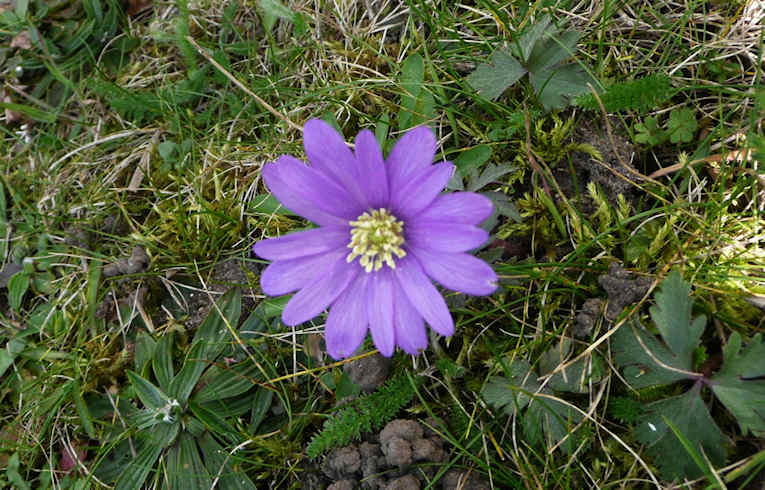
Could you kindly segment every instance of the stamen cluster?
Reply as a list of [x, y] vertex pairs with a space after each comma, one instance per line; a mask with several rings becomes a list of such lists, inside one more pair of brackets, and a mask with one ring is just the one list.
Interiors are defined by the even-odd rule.
[[385, 208], [380, 208], [362, 214], [355, 221], [351, 221], [351, 242], [346, 246], [352, 250], [347, 257], [347, 263], [352, 262], [355, 258], [361, 256], [359, 263], [367, 273], [381, 269], [383, 263], [395, 270], [393, 255], [402, 259], [407, 253], [400, 247], [404, 244], [403, 229], [403, 223], [400, 221]]

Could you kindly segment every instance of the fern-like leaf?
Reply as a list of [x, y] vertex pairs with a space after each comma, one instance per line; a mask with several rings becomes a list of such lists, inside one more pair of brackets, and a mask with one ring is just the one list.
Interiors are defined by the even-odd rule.
[[[669, 77], [662, 74], [653, 74], [643, 78], [621, 83], [617, 83], [610, 86], [599, 96], [607, 112], [613, 112], [631, 110], [644, 111], [656, 108], [675, 94], [677, 90], [671, 86]], [[575, 105], [592, 110], [599, 110], [599, 105], [592, 94], [586, 94], [576, 99]]]
[[[314, 458], [331, 449], [343, 446], [354, 439], [359, 439], [362, 433], [377, 430], [394, 416], [399, 410], [410, 402], [415, 393], [407, 374], [403, 373], [391, 379], [376, 392], [359, 398], [339, 411], [325, 422], [321, 431], [311, 441], [306, 449], [306, 453], [309, 457]], [[419, 383], [419, 378], [415, 378], [415, 383]]]

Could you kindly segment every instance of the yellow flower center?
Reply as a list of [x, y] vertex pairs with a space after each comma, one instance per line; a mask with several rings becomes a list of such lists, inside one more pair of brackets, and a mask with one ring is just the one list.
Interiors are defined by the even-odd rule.
[[346, 259], [349, 264], [357, 257], [361, 257], [359, 263], [367, 273], [380, 270], [384, 262], [391, 268], [395, 269], [394, 255], [399, 258], [403, 258], [407, 253], [400, 247], [404, 243], [403, 232], [403, 223], [385, 209], [381, 208], [362, 213], [355, 221], [351, 221], [351, 239], [347, 247], [352, 250]]

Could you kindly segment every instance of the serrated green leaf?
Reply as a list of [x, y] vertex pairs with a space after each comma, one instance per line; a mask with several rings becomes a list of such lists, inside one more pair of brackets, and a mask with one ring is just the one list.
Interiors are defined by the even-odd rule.
[[254, 387], [263, 377], [259, 368], [249, 360], [245, 360], [229, 367], [223, 367], [213, 366], [205, 374], [201, 380], [201, 388], [193, 395], [192, 400], [198, 403], [203, 403], [214, 400], [221, 400], [240, 395]]
[[[603, 375], [604, 370], [602, 359], [597, 354], [593, 354], [583, 357], [564, 369], [555, 373], [545, 385], [552, 390], [576, 393], [589, 393], [589, 384], [599, 382]], [[564, 337], [558, 344], [544, 353], [539, 360], [539, 370], [543, 376], [551, 372], [563, 363], [567, 362], [572, 343], [569, 338]]]
[[635, 429], [635, 435], [640, 442], [646, 445], [646, 451], [660, 467], [662, 476], [667, 479], [682, 478], [695, 478], [702, 475], [702, 471], [684, 448], [682, 443], [674, 434], [665, 421], [665, 417], [698, 451], [702, 449], [713, 465], [718, 466], [725, 462], [725, 444], [727, 440], [712, 418], [700, 395], [700, 386], [696, 385], [693, 389], [682, 395], [645, 405], [646, 414], [641, 417]]
[[124, 471], [120, 475], [115, 484], [115, 488], [122, 490], [140, 490], [142, 487], [150, 472], [153, 468], [163, 448], [162, 446], [147, 444], [140, 451], [135, 459], [128, 464]]
[[749, 432], [758, 437], [765, 437], [765, 345], [760, 334], [755, 335], [744, 350], [740, 352], [741, 344], [741, 336], [734, 331], [724, 351], [724, 362], [722, 368], [711, 379], [709, 384], [713, 392], [737, 420], [744, 436]]
[[532, 394], [540, 388], [536, 375], [527, 361], [522, 359], [515, 359], [509, 366], [510, 378], [496, 376], [491, 378], [481, 391], [481, 395], [487, 403], [501, 410], [508, 415], [512, 415], [523, 408], [530, 402]]
[[694, 112], [688, 108], [681, 108], [671, 111], [667, 125], [667, 129], [671, 143], [688, 143], [692, 140], [698, 125]]
[[557, 109], [565, 107], [573, 97], [583, 94], [589, 91], [588, 83], [595, 85], [595, 80], [578, 64], [573, 63], [560, 66], [541, 69], [533, 72], [529, 71], [530, 80], [540, 102], [546, 110]]
[[554, 26], [550, 27], [551, 21], [549, 16], [545, 15], [534, 24], [527, 29], [518, 39], [518, 47], [521, 49], [519, 55], [524, 62], [528, 61], [535, 46], [546, 37], [557, 33], [557, 27]]
[[639, 389], [651, 386], [667, 385], [682, 379], [695, 379], [692, 370], [692, 355], [698, 345], [707, 319], [701, 315], [691, 322], [692, 301], [690, 297], [690, 285], [684, 281], [679, 271], [673, 271], [662, 283], [656, 295], [656, 305], [650, 309], [651, 316], [665, 343], [663, 344], [653, 335], [645, 330], [637, 321], [623, 325], [614, 335], [612, 344], [616, 363], [624, 369], [624, 378], [632, 388]]
[[[653, 386], [664, 386], [689, 377], [685, 374], [674, 369], [686, 370], [690, 367], [683, 364], [652, 334], [643, 327], [636, 320], [621, 326], [612, 338], [612, 348], [617, 365], [623, 368], [623, 376], [628, 385], [637, 390]], [[673, 369], [667, 369], [661, 365], [668, 366]], [[654, 358], [658, 360], [661, 364], [657, 363]]]
[[135, 372], [128, 370], [127, 374], [132, 386], [135, 390], [137, 395], [143, 404], [148, 408], [154, 410], [158, 410], [168, 405], [169, 399], [159, 388]]
[[481, 144], [461, 153], [453, 162], [457, 170], [462, 177], [466, 177], [472, 170], [484, 164], [491, 156], [492, 151], [489, 145]]
[[501, 177], [517, 169], [515, 166], [507, 164], [499, 165], [489, 164], [478, 174], [477, 169], [471, 173], [466, 189], [472, 192], [477, 192], [489, 184], [497, 181]]
[[152, 369], [161, 389], [168, 391], [170, 383], [174, 376], [174, 371], [172, 359], [172, 349], [174, 337], [173, 332], [171, 331], [164, 334], [157, 344], [152, 357]]
[[480, 94], [488, 99], [493, 100], [497, 99], [506, 89], [516, 83], [527, 71], [519, 61], [503, 50], [499, 49], [493, 53], [489, 63], [481, 63], [467, 78], [468, 83]]
[[23, 298], [29, 287], [30, 279], [30, 274], [24, 271], [20, 271], [11, 276], [8, 285], [9, 292], [8, 295], [8, 302], [10, 307], [14, 310], [18, 311], [21, 306]]
[[528, 71], [532, 73], [551, 68], [555, 66], [574, 55], [575, 48], [580, 36], [578, 32], [574, 31], [565, 31], [560, 36], [550, 35], [544, 39], [537, 42], [533, 47], [531, 54], [526, 60], [524, 64]]
[[662, 282], [659, 290], [655, 295], [656, 305], [650, 308], [651, 317], [668, 347], [678, 359], [678, 364], [686, 367], [682, 369], [690, 370], [693, 352], [698, 346], [706, 324], [706, 317], [700, 316], [692, 320], [691, 313], [693, 302], [690, 295], [691, 288], [690, 284], [684, 281], [681, 273], [677, 270], [673, 270]]

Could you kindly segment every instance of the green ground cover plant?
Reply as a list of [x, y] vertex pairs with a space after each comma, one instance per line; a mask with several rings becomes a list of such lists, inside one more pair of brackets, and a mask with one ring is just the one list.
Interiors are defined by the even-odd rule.
[[[754, 0], [632, 1], [251, 0], [226, 2], [179, 0], [0, 0], [0, 486], [19, 489], [270, 488], [563, 488], [762, 488], [765, 481], [765, 238], [763, 6]], [[281, 317], [291, 296], [268, 296], [261, 281], [270, 262], [253, 253], [252, 245], [315, 227], [271, 192], [264, 169], [286, 153], [308, 162], [302, 128], [318, 118], [349, 142], [362, 131], [388, 156], [402, 136], [422, 125], [433, 131], [436, 161], [455, 164], [445, 192], [480, 194], [494, 209], [479, 226], [490, 238], [469, 253], [491, 267], [498, 279], [490, 296], [471, 296], [438, 286], [455, 326], [453, 336], [429, 332], [419, 355], [408, 355], [396, 338], [389, 359], [376, 354], [377, 340], [367, 336], [358, 352], [332, 357], [325, 342], [327, 312], [290, 327]], [[395, 431], [408, 426], [417, 437]]]

